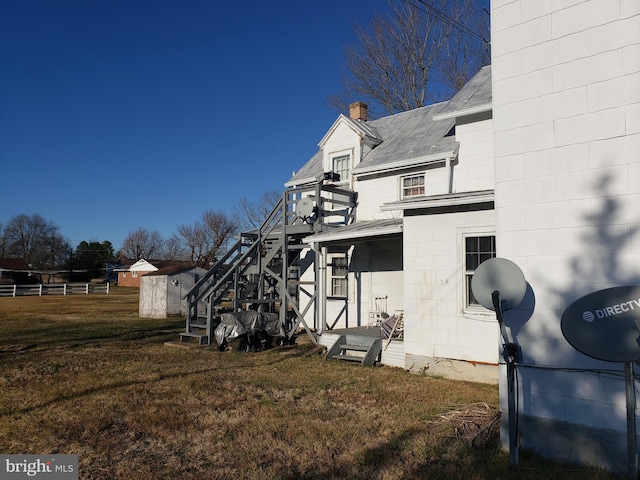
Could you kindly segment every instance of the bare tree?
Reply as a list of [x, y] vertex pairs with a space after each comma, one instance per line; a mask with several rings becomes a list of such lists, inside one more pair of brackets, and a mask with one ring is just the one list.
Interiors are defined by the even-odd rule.
[[7, 255], [7, 243], [5, 231], [3, 224], [0, 223], [0, 258], [5, 258]]
[[178, 227], [178, 233], [184, 245], [189, 253], [190, 258], [200, 266], [207, 267], [218, 259], [225, 249], [228, 242], [237, 230], [237, 223], [231, 218], [223, 212], [208, 210], [202, 214], [202, 218], [193, 225], [182, 225]]
[[59, 232], [59, 228], [53, 222], [45, 220], [41, 215], [35, 213], [30, 215], [20, 214], [13, 216], [6, 224], [1, 235], [4, 253], [8, 256], [22, 258], [28, 263], [38, 268], [53, 268], [62, 264], [70, 249], [69, 243]]
[[482, 39], [489, 36], [489, 16], [481, 10], [476, 0], [390, 0], [391, 13], [385, 16], [375, 13], [368, 27], [354, 26], [357, 41], [345, 48], [346, 70], [342, 78], [343, 92], [328, 97], [328, 103], [342, 113], [348, 111], [348, 105], [356, 100], [369, 104], [371, 115], [392, 114], [416, 108], [448, 98], [463, 85], [484, 65], [490, 62], [489, 44]]
[[165, 240], [164, 251], [163, 257], [167, 260], [189, 260], [190, 256], [189, 252], [182, 238], [178, 235], [172, 233], [171, 237]]
[[278, 203], [282, 197], [282, 192], [279, 190], [270, 190], [263, 193], [257, 200], [253, 201], [249, 200], [245, 197], [241, 198], [235, 208], [239, 226], [241, 231], [247, 231], [259, 228], [274, 208]]
[[120, 255], [126, 258], [136, 261], [143, 258], [148, 259], [153, 259], [163, 254], [164, 240], [158, 231], [150, 231], [143, 228], [139, 228], [133, 232], [130, 232], [124, 241], [120, 251]]

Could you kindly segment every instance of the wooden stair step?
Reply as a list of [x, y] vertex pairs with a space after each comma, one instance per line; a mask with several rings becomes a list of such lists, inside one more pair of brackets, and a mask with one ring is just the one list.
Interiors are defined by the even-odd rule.
[[351, 355], [341, 354], [336, 355], [332, 356], [333, 359], [340, 360], [356, 362], [360, 363], [363, 361], [363, 357]]
[[189, 328], [195, 328], [206, 329], [207, 327], [206, 322], [205, 324], [199, 323], [189, 323]]
[[366, 352], [371, 348], [371, 345], [350, 344], [343, 344], [339, 347], [343, 350], [348, 350]]

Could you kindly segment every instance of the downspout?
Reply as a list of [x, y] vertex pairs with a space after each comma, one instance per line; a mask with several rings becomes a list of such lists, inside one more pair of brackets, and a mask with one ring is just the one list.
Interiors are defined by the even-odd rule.
[[449, 194], [453, 193], [453, 188], [452, 181], [453, 173], [452, 171], [453, 167], [451, 161], [451, 157], [447, 156], [445, 160], [446, 179], [447, 185], [447, 191]]

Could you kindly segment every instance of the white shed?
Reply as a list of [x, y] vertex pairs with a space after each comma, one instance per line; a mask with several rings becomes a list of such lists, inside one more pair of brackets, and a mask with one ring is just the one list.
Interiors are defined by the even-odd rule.
[[141, 277], [139, 308], [139, 317], [144, 318], [165, 318], [172, 315], [186, 315], [186, 304], [185, 295], [202, 276], [207, 270], [196, 266], [174, 266], [162, 268], [154, 272], [149, 273]]

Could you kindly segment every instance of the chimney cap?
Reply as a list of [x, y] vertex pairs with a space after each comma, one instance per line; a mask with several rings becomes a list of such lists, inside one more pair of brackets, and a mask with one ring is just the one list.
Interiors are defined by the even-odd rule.
[[350, 118], [354, 120], [358, 120], [367, 121], [367, 115], [368, 105], [363, 102], [357, 101], [349, 104], [349, 110]]

